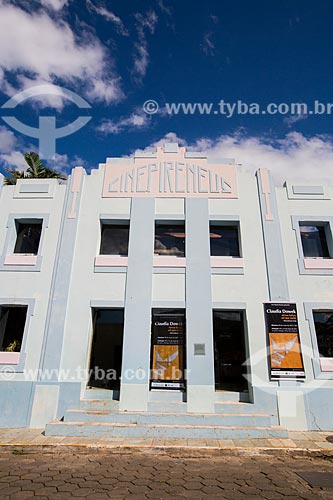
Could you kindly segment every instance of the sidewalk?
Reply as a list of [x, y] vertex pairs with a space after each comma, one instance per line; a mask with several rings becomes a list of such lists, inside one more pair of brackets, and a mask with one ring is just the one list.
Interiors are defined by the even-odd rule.
[[333, 433], [313, 431], [303, 432], [289, 432], [289, 438], [285, 439], [180, 439], [168, 439], [146, 438], [142, 439], [124, 438], [61, 437], [49, 436], [44, 436], [43, 429], [26, 429], [0, 428], [0, 447], [62, 447], [93, 448], [97, 450], [109, 450], [120, 451], [150, 450], [163, 451], [182, 450], [188, 454], [196, 451], [217, 454], [228, 452], [253, 452], [268, 451], [272, 453], [277, 452], [296, 452], [300, 454], [317, 454], [324, 453], [328, 455], [333, 455], [333, 443], [326, 439], [331, 436], [333, 442]]

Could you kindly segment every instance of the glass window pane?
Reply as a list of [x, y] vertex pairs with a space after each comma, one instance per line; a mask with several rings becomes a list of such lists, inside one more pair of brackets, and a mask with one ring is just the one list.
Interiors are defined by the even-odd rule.
[[14, 253], [25, 254], [32, 254], [37, 255], [38, 253], [39, 244], [42, 230], [42, 223], [26, 223], [16, 222], [17, 232], [17, 237], [15, 246]]
[[0, 309], [0, 351], [11, 352], [20, 352], [24, 331], [27, 312], [27, 306], [2, 306]]
[[318, 346], [320, 357], [326, 357], [333, 358], [333, 311], [328, 311], [324, 312], [320, 311], [314, 311], [313, 313]]
[[175, 256], [184, 257], [185, 255], [185, 224], [173, 225], [156, 224], [155, 229], [155, 240], [154, 253], [160, 255], [171, 255]]
[[325, 227], [320, 225], [306, 225], [300, 224], [300, 231], [303, 250], [304, 257], [317, 257], [328, 258], [330, 257], [327, 243], [325, 231]]
[[233, 226], [231, 225], [216, 225], [210, 224], [210, 240], [211, 256], [225, 256], [240, 257], [239, 240], [239, 235], [238, 225]]
[[118, 255], [127, 256], [128, 254], [129, 228], [129, 224], [103, 224], [102, 228], [100, 255]]

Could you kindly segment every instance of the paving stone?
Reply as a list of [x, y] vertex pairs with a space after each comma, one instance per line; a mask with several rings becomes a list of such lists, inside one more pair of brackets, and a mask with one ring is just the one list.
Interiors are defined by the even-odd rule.
[[35, 491], [35, 495], [36, 497], [43, 496], [48, 496], [52, 495], [52, 494], [57, 492], [56, 488], [54, 487], [44, 487], [46, 488], [41, 488]]
[[26, 500], [30, 499], [34, 497], [34, 492], [32, 491], [20, 491], [12, 495], [11, 496], [11, 500]]

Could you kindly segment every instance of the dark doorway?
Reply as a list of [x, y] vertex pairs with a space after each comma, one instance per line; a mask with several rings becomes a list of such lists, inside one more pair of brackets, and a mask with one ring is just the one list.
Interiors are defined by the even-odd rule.
[[124, 309], [93, 309], [93, 337], [90, 364], [90, 374], [88, 387], [107, 389], [116, 391], [120, 391], [120, 381], [122, 361], [123, 336], [124, 316]]
[[241, 392], [248, 389], [247, 381], [245, 377], [247, 370], [244, 364], [246, 357], [244, 323], [244, 315], [243, 311], [231, 311], [213, 310], [213, 317], [214, 352], [215, 374], [215, 389]]

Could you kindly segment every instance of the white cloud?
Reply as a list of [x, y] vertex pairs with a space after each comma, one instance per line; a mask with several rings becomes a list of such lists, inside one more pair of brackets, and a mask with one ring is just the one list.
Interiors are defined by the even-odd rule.
[[[122, 99], [122, 94], [117, 76], [111, 73], [112, 67], [112, 61], [103, 46], [97, 38], [90, 35], [78, 40], [68, 24], [64, 21], [51, 19], [47, 13], [41, 12], [30, 14], [15, 6], [4, 4], [0, 1], [0, 72], [4, 71], [4, 77], [2, 83], [2, 90], [13, 93], [34, 82], [54, 82], [66, 84], [77, 82], [83, 84], [85, 93], [91, 98], [103, 101], [107, 103]], [[14, 76], [18, 73], [19, 75], [15, 88], [9, 84], [6, 79], [9, 75]], [[8, 30], [8, 25], [16, 28]]]
[[154, 11], [149, 11], [144, 15], [138, 13], [135, 15], [136, 21], [136, 27], [137, 31], [138, 39], [134, 46], [135, 51], [134, 56], [134, 61], [133, 74], [140, 83], [144, 77], [146, 73], [149, 62], [149, 58], [148, 45], [146, 34], [147, 30], [150, 34], [154, 34], [157, 22], [158, 22], [158, 17]]
[[125, 36], [128, 36], [128, 32], [124, 26], [124, 25], [121, 19], [115, 14], [111, 11], [102, 6], [99, 7], [94, 4], [91, 0], [87, 0], [87, 6], [90, 10], [95, 12], [101, 16], [106, 20], [109, 22], [113, 23], [119, 33]]
[[189, 150], [205, 152], [211, 161], [217, 162], [223, 158], [234, 158], [237, 163], [241, 163], [245, 169], [253, 173], [260, 168], [268, 168], [272, 173], [276, 181], [280, 185], [286, 180], [325, 182], [332, 184], [333, 176], [333, 136], [317, 135], [310, 137], [306, 137], [296, 132], [290, 132], [283, 138], [278, 140], [252, 136], [248, 137], [241, 132], [236, 134], [223, 135], [214, 140], [207, 138], [201, 138], [192, 143], [188, 144], [173, 133], [169, 133], [151, 146], [161, 145], [165, 142], [177, 142], [188, 146]]
[[141, 129], [147, 126], [150, 121], [150, 117], [144, 113], [142, 109], [138, 108], [128, 117], [123, 117], [118, 120], [105, 120], [101, 123], [97, 129], [100, 133], [101, 132], [106, 135], [111, 134], [118, 134], [124, 131], [124, 130]]
[[23, 153], [19, 151], [11, 151], [7, 153], [1, 153], [0, 156], [0, 161], [4, 162], [5, 168], [6, 168], [22, 170], [26, 170], [27, 166], [27, 165], [24, 159], [24, 153]]
[[14, 134], [9, 130], [5, 127], [0, 126], [0, 149], [1, 153], [7, 153], [11, 151], [15, 144], [16, 140]]
[[306, 119], [308, 118], [308, 115], [306, 114], [294, 114], [296, 115], [291, 115], [284, 118], [283, 122], [287, 124], [289, 128], [293, 125], [293, 124]]
[[52, 8], [53, 10], [58, 11], [62, 9], [70, 0], [40, 0], [42, 5], [46, 7]]

